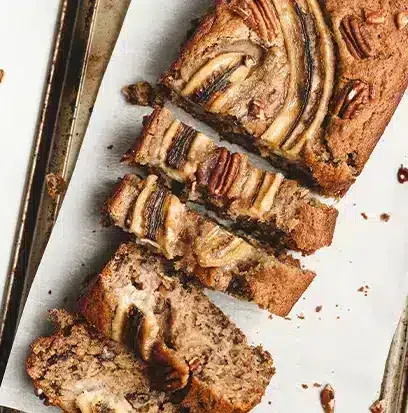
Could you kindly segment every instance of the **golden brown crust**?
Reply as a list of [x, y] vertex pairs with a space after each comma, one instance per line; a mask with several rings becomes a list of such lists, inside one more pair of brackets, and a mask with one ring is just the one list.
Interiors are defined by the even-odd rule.
[[[326, 196], [343, 196], [361, 172], [390, 120], [408, 84], [408, 29], [398, 24], [398, 16], [407, 12], [408, 6], [403, 0], [392, 1], [380, 0], [375, 4], [370, 0], [356, 0], [346, 1], [328, 0], [319, 4], [333, 38], [336, 51], [336, 74], [329, 109], [319, 133], [307, 142], [295, 163], [303, 171], [307, 171]], [[254, 44], [263, 43], [249, 17], [245, 18], [245, 14], [232, 12], [228, 0], [220, 0], [211, 15], [206, 16], [196, 33], [183, 48], [179, 57], [162, 79], [162, 83], [172, 91], [172, 97], [177, 103], [218, 128], [228, 139], [241, 142], [244, 138], [246, 147], [258, 148], [257, 139], [271, 121], [282, 103], [283, 92], [271, 85], [266, 88], [274, 92], [279, 104], [273, 107], [271, 102], [257, 91], [252, 91], [252, 98], [263, 102], [266, 116], [256, 120], [258, 126], [254, 129], [249, 126], [249, 118], [244, 109], [247, 101], [242, 96], [238, 102], [233, 100], [233, 93], [245, 94], [239, 87], [231, 88], [229, 99], [236, 105], [228, 113], [235, 116], [233, 124], [227, 127], [229, 119], [225, 114], [202, 114], [202, 110], [180, 98], [180, 87], [199, 62], [211, 58], [214, 49], [227, 50], [226, 41], [230, 45], [248, 38]], [[269, 158], [270, 151], [263, 146], [260, 153]], [[271, 61], [264, 61], [264, 66], [274, 71]], [[282, 164], [274, 153], [271, 159], [272, 163]], [[292, 171], [293, 158], [284, 164]], [[307, 3], [299, 0], [300, 7]], [[256, 5], [261, 1], [253, 0]], [[232, 4], [240, 2], [233, 0]]]

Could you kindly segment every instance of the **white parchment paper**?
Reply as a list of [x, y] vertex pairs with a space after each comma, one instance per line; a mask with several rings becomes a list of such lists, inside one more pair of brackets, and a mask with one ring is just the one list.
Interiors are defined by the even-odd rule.
[[[246, 332], [251, 343], [261, 344], [273, 354], [277, 371], [261, 405], [254, 410], [258, 413], [320, 412], [319, 391], [312, 383], [331, 383], [336, 390], [337, 413], [366, 413], [371, 402], [377, 398], [388, 350], [408, 289], [407, 273], [408, 265], [408, 184], [402, 185], [397, 182], [396, 173], [401, 164], [408, 161], [408, 96], [406, 96], [357, 183], [338, 205], [340, 215], [333, 246], [302, 260], [303, 264], [317, 272], [318, 277], [294, 309], [290, 320], [273, 317], [253, 305], [211, 292], [216, 303]], [[0, 391], [0, 404], [29, 412], [41, 412], [46, 409], [33, 394], [32, 387], [24, 372], [24, 363], [30, 343], [39, 335], [51, 331], [46, 319], [47, 309], [55, 307], [70, 307], [78, 293], [82, 280], [88, 275], [98, 272], [120, 243], [121, 231], [114, 229], [103, 229], [100, 224], [99, 210], [117, 178], [130, 170], [119, 164], [120, 157], [128, 149], [140, 130], [142, 117], [150, 110], [126, 105], [120, 93], [120, 87], [141, 79], [155, 80], [176, 56], [190, 20], [204, 11], [211, 0], [136, 0], [131, 6], [100, 90], [86, 138], [64, 204], [30, 294]], [[215, 137], [215, 132], [183, 115], [193, 125]], [[391, 217], [388, 224], [380, 220], [381, 213], [389, 213]], [[319, 314], [315, 310], [316, 306], [323, 306]], [[367, 221], [361, 215], [362, 211], [368, 215]], [[358, 291], [363, 285], [367, 294]]]

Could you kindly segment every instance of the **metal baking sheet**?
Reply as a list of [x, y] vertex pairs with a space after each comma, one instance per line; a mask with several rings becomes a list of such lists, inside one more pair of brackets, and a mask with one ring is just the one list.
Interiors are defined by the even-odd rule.
[[[69, 181], [82, 140], [83, 134], [86, 127], [95, 96], [107, 61], [108, 60], [124, 15], [128, 6], [129, 0], [114, 2], [107, 0], [100, 0], [99, 8], [95, 22], [90, 31], [89, 40], [93, 34], [92, 41], [88, 45], [88, 50], [86, 58], [81, 66], [83, 72], [77, 90], [77, 106], [76, 110], [77, 116], [69, 123], [71, 132], [67, 135], [71, 141], [66, 151], [61, 150], [65, 172], [65, 178]], [[386, 398], [388, 407], [387, 411], [399, 413], [405, 411], [406, 398], [403, 385], [406, 380], [405, 358], [406, 352], [406, 326], [407, 320], [403, 318], [397, 330], [391, 349], [383, 385], [381, 391], [381, 397]], [[36, 227], [37, 235], [42, 242], [35, 239], [33, 245], [37, 247], [35, 256], [30, 257], [31, 263], [26, 285], [29, 285], [37, 267], [54, 221], [62, 199], [59, 199], [52, 213], [53, 218], [47, 230]], [[43, 192], [43, 202], [38, 213], [48, 215], [49, 208], [45, 207], [44, 196]], [[56, 124], [64, 125], [64, 116]], [[25, 301], [23, 294], [21, 302]]]

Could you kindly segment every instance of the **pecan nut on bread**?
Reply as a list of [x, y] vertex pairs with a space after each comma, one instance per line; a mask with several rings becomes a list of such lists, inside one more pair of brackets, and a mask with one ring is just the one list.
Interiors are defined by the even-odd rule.
[[47, 405], [58, 406], [65, 412], [74, 413], [104, 413], [109, 412], [124, 413], [133, 412], [156, 413], [160, 412], [169, 413], [181, 412], [179, 407], [171, 403], [165, 393], [151, 389], [148, 377], [148, 368], [147, 364], [130, 353], [120, 344], [106, 338], [92, 327], [81, 317], [69, 313], [64, 310], [52, 310], [50, 313], [57, 330], [53, 335], [37, 339], [31, 346], [31, 350], [26, 363], [27, 371], [34, 383], [36, 395]]
[[159, 183], [157, 175], [150, 175], [145, 181], [134, 175], [126, 175], [118, 184], [112, 196], [105, 204], [104, 212], [112, 223], [137, 237], [142, 242], [149, 245], [173, 262], [175, 267], [200, 282], [206, 287], [229, 293], [237, 297], [255, 302], [261, 307], [281, 316], [286, 316], [316, 276], [312, 271], [303, 270], [293, 258], [285, 256], [280, 259], [260, 248], [257, 248], [226, 230], [210, 219], [189, 208], [165, 187]]
[[106, 336], [125, 344], [152, 365], [152, 380], [156, 387], [170, 392], [185, 388], [183, 407], [189, 407], [191, 412], [246, 412], [259, 403], [274, 372], [271, 356], [260, 347], [249, 346], [244, 335], [208, 298], [199, 287], [183, 284], [177, 274], [170, 275], [164, 258], [153, 254], [144, 248], [133, 243], [122, 245], [101, 273], [92, 281], [79, 301], [80, 312]]
[[270, 242], [309, 254], [331, 244], [338, 213], [336, 209], [325, 205], [309, 195], [309, 191], [299, 186], [295, 181], [286, 179], [280, 174], [265, 171], [252, 165], [244, 153], [231, 153], [225, 148], [218, 147], [210, 138], [177, 120], [168, 109], [156, 107], [153, 113], [145, 119], [143, 130], [132, 149], [122, 159], [132, 165], [147, 166], [150, 171], [158, 173], [169, 180], [173, 179], [184, 184], [184, 195], [187, 199], [205, 204], [217, 212], [220, 216], [233, 220], [241, 229], [245, 229], [262, 241]]
[[160, 81], [170, 92], [173, 101], [212, 125], [228, 139], [260, 153], [274, 164], [285, 169], [292, 175], [302, 177], [304, 181], [316, 186], [326, 195], [343, 196], [360, 173], [393, 114], [407, 86], [408, 78], [408, 28], [398, 23], [398, 17], [407, 12], [406, 0], [385, 1], [359, 0], [327, 0], [323, 2], [316, 0], [217, 0], [214, 9], [202, 19], [195, 32], [182, 49], [180, 56]]

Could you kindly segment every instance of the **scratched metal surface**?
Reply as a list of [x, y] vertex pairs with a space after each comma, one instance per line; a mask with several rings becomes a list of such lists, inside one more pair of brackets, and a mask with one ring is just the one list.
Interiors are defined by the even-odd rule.
[[[52, 172], [63, 177], [68, 185], [77, 159], [99, 87], [129, 4], [131, 0], [62, 0], [60, 21], [56, 36], [52, 63], [49, 70], [48, 85], [45, 95], [42, 116], [40, 121], [22, 209], [17, 237], [3, 306], [0, 313], [0, 378], [2, 377], [18, 321], [34, 277], [63, 200], [63, 193], [53, 200], [47, 193], [45, 182], [45, 174]], [[385, 400], [387, 413], [408, 413], [407, 391], [408, 385], [408, 301], [391, 346], [381, 388], [381, 398]], [[1, 412], [11, 412], [14, 410], [2, 408]]]

